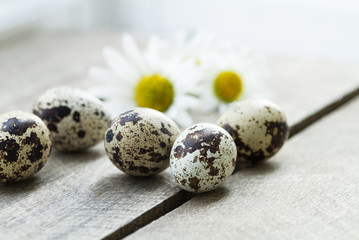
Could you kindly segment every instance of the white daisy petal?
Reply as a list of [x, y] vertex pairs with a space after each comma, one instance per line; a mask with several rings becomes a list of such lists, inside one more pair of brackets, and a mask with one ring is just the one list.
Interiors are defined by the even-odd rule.
[[140, 76], [136, 70], [122, 55], [112, 48], [110, 47], [105, 47], [103, 50], [103, 55], [108, 65], [111, 69], [116, 75], [129, 83], [132, 83], [131, 78], [137, 78], [137, 80]]
[[[112, 87], [108, 87], [108, 85], [101, 86], [101, 85], [94, 87], [90, 88], [91, 93], [99, 98], [107, 99], [109, 101], [116, 101], [120, 99], [119, 103], [120, 102], [124, 99], [132, 99], [133, 97], [133, 92], [128, 90], [130, 89], [128, 88], [123, 86], [111, 84]], [[111, 99], [116, 99], [114, 100]]]
[[89, 75], [93, 78], [106, 84], [112, 84], [117, 82], [118, 81], [118, 77], [108, 70], [104, 68], [100, 67], [91, 67], [88, 72]]
[[113, 101], [105, 101], [104, 104], [106, 108], [110, 112], [113, 117], [117, 116], [122, 113], [129, 109], [136, 107], [137, 106], [133, 104], [133, 101], [130, 101], [128, 98], [125, 102], [123, 99], [118, 99], [117, 101], [111, 100]]
[[197, 107], [199, 103], [198, 98], [188, 95], [180, 95], [178, 96], [177, 96], [175, 101], [174, 106], [178, 108], [180, 106], [184, 109], [186, 110], [191, 108], [192, 109], [193, 107]]
[[229, 105], [227, 104], [222, 103], [220, 104], [219, 105], [219, 110], [218, 108], [219, 114], [222, 114], [228, 109]]
[[208, 92], [204, 95], [203, 95], [201, 100], [197, 108], [198, 110], [199, 111], [205, 113], [209, 113], [217, 110], [218, 104], [218, 103], [217, 99], [213, 98], [212, 94], [213, 94], [212, 92]]
[[160, 43], [159, 41], [160, 41], [158, 37], [154, 35], [155, 36], [151, 36], [148, 43], [148, 48], [146, 52], [149, 55], [153, 56], [158, 57], [159, 53], [160, 45], [159, 47]]
[[190, 126], [193, 124], [193, 120], [190, 114], [185, 111], [178, 111], [177, 109], [173, 108], [165, 114], [168, 116], [177, 123], [180, 127], [185, 128]]
[[139, 49], [135, 41], [131, 35], [127, 33], [125, 33], [124, 35], [123, 33], [122, 40], [123, 50], [126, 55], [138, 69], [140, 71], [144, 72], [148, 72], [149, 69], [146, 67], [145, 62], [144, 64], [145, 59], [143, 55]]
[[97, 98], [104, 99], [108, 98], [109, 95], [112, 94], [112, 93], [109, 88], [105, 87], [101, 87], [97, 86], [96, 87], [92, 87], [88, 89], [88, 92], [97, 97]]
[[160, 60], [160, 44], [161, 44], [159, 39], [157, 36], [153, 36], [149, 39], [148, 48], [145, 55], [147, 62], [151, 69], [155, 70], [156, 71], [161, 63]]

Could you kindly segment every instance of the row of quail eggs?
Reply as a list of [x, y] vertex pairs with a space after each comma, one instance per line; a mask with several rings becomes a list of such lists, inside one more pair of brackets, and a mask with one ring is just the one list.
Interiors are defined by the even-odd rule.
[[239, 101], [234, 104], [219, 118], [217, 125], [208, 123], [199, 123], [185, 129], [182, 133], [176, 123], [162, 113], [152, 109], [144, 108], [135, 108], [121, 114], [112, 120], [111, 116], [104, 108], [100, 100], [80, 90], [68, 87], [56, 87], [47, 91], [38, 98], [33, 107], [33, 114], [19, 111], [10, 112], [0, 116], [0, 181], [5, 182], [17, 181], [30, 177], [41, 169], [47, 161], [50, 155], [52, 146], [60, 151], [80, 151], [95, 145], [104, 139], [104, 144], [107, 156], [117, 168], [127, 174], [135, 176], [148, 176], [159, 173], [170, 166], [172, 175], [176, 184], [187, 191], [196, 192], [206, 192], [214, 189], [230, 177], [236, 166], [248, 166], [267, 159], [279, 151], [288, 137], [288, 126], [285, 116], [278, 106], [266, 100], [251, 100]]
[[169, 166], [175, 183], [185, 190], [192, 192], [206, 192], [214, 189], [230, 177], [237, 166], [248, 166], [267, 159], [277, 153], [287, 139], [289, 131], [285, 116], [278, 106], [268, 100], [253, 100], [239, 101], [232, 105], [218, 120], [217, 125], [209, 123], [199, 123], [185, 129], [182, 133], [176, 123], [162, 113], [152, 109], [142, 108], [132, 109], [121, 114], [112, 121], [105, 133], [105, 139], [104, 143], [107, 156], [117, 168], [130, 175], [137, 176], [149, 176], [161, 172]]

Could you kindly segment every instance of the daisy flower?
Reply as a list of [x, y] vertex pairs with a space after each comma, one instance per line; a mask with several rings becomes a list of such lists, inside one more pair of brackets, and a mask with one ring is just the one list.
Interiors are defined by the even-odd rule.
[[202, 75], [202, 77], [195, 89], [192, 89], [191, 93], [199, 97], [199, 101], [198, 108], [191, 108], [197, 112], [207, 113], [217, 111], [222, 112], [234, 101], [252, 97], [266, 97], [268, 91], [264, 86], [264, 81], [268, 78], [269, 73], [265, 58], [262, 55], [254, 53], [245, 48], [239, 52], [234, 50], [230, 42], [218, 39], [215, 34], [201, 31], [195, 34], [191, 37], [183, 33], [178, 33], [172, 41], [167, 47], [167, 53], [171, 54], [175, 54], [185, 61], [187, 59], [192, 59], [196, 62], [196, 67]]
[[93, 67], [89, 70], [90, 76], [102, 83], [91, 90], [95, 95], [105, 100], [105, 103], [111, 112], [117, 115], [127, 109], [135, 107], [142, 107], [153, 108], [166, 114], [181, 126], [186, 127], [192, 124], [192, 117], [186, 112], [189, 108], [197, 103], [196, 97], [186, 94], [194, 89], [199, 78], [198, 74], [193, 67], [194, 63], [192, 59], [188, 59], [184, 62], [179, 56], [173, 56], [163, 57], [165, 49], [161, 46], [164, 41], [154, 36], [149, 39], [147, 48], [143, 51], [140, 50], [131, 35], [125, 33], [122, 37], [123, 54], [110, 47], [105, 47], [103, 51], [103, 56], [109, 68]]
[[226, 109], [232, 102], [246, 98], [255, 97], [264, 97], [269, 94], [263, 82], [269, 77], [269, 73], [265, 58], [261, 55], [246, 50], [239, 54], [234, 52], [220, 53], [211, 53], [207, 55], [207, 60], [203, 62], [200, 67], [202, 68], [203, 76], [202, 80], [198, 82], [197, 91], [200, 97], [200, 106], [202, 106], [200, 110], [205, 113], [217, 110], [221, 113], [225, 111]]

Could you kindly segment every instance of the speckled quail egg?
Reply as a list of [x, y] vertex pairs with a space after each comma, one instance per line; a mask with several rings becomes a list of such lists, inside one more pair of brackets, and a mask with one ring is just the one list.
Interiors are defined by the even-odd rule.
[[236, 147], [231, 135], [222, 128], [216, 125], [208, 123], [200, 123], [186, 129], [176, 140], [172, 148], [170, 159], [170, 167], [175, 183], [185, 190], [192, 192], [206, 192], [214, 189], [230, 177], [236, 167]]
[[113, 120], [105, 134], [105, 147], [107, 155], [114, 165], [127, 174], [135, 176], [147, 176], [159, 173], [169, 166], [169, 155], [173, 144], [180, 131], [176, 123], [159, 111], [147, 108], [135, 108], [121, 114]]
[[288, 138], [289, 130], [286, 119], [284, 114], [277, 105], [267, 100], [261, 99], [253, 99], [249, 100], [239, 101], [233, 104], [219, 119], [217, 123], [231, 134], [237, 146], [237, 162], [239, 167], [245, 167], [250, 166], [260, 161], [265, 160], [277, 153]]
[[43, 121], [33, 114], [20, 111], [14, 111], [0, 115], [0, 182], [9, 182], [18, 181], [30, 177], [41, 169], [48, 160], [51, 150], [51, 146], [50, 133]]
[[49, 89], [38, 98], [33, 107], [33, 113], [40, 117], [44, 121], [51, 133], [54, 148], [64, 151], [77, 151], [85, 149], [98, 143], [103, 139], [103, 135], [111, 121], [111, 115], [104, 110], [102, 102], [93, 96], [81, 90], [69, 87], [54, 87], [56, 88]]

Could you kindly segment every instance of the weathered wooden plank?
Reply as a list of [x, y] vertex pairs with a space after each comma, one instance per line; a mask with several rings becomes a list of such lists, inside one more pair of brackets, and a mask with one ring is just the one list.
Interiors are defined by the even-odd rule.
[[[156, 177], [141, 179], [128, 177], [117, 170], [105, 156], [102, 144], [83, 153], [72, 155], [54, 151], [47, 165], [34, 178], [22, 183], [0, 186], [0, 239], [10, 239], [33, 238], [40, 239], [97, 239], [116, 232], [123, 237], [157, 216], [162, 215], [181, 202], [186, 195], [173, 185], [168, 170]], [[103, 64], [100, 52], [103, 45], [117, 45], [117, 34], [80, 34], [59, 33], [48, 35], [36, 35], [23, 40], [0, 47], [0, 113], [16, 109], [29, 111], [36, 96], [48, 87], [60, 84], [66, 84], [86, 89], [91, 82], [87, 82], [87, 68], [92, 65]], [[273, 57], [269, 59], [273, 69], [273, 78], [267, 85], [274, 92], [273, 100], [284, 107], [291, 124], [298, 123], [309, 114], [314, 112], [333, 100], [340, 97], [358, 83], [359, 75], [358, 66], [314, 61], [299, 60], [295, 58], [285, 58]], [[311, 79], [317, 79], [313, 88], [309, 87]], [[214, 121], [215, 115], [211, 119], [205, 118], [206, 121]], [[336, 80], [341, 75], [341, 81]], [[321, 95], [317, 94], [319, 88]]]
[[355, 101], [318, 122], [291, 139], [280, 153], [271, 160], [255, 168], [239, 171], [217, 190], [206, 194], [199, 195], [175, 210], [131, 235], [127, 239], [141, 239], [145, 237], [151, 239], [357, 239], [359, 235], [358, 227], [359, 223], [359, 164], [358, 160], [359, 152], [359, 132], [358, 119], [359, 97]]
[[[32, 179], [19, 183], [0, 186], [0, 213], [3, 217], [0, 221], [0, 239], [9, 239], [34, 238], [39, 239], [73, 238], [80, 239], [95, 239], [103, 237], [111, 233], [153, 207], [176, 194], [179, 190], [171, 184], [168, 171], [156, 177], [141, 179], [132, 178], [120, 173], [105, 156], [103, 145], [100, 144], [90, 150], [80, 154], [71, 155], [62, 153], [55, 150], [44, 169]], [[101, 50], [105, 44], [116, 45], [118, 40], [116, 34], [83, 35], [75, 34], [56, 34], [43, 36], [34, 36], [21, 42], [8, 44], [0, 49], [0, 81], [2, 85], [0, 89], [0, 111], [4, 112], [16, 109], [30, 111], [36, 96], [49, 87], [60, 84], [65, 84], [86, 89], [88, 84], [87, 71], [89, 66], [102, 63]]]
[[27, 111], [31, 109], [34, 99], [45, 90], [56, 85], [68, 85], [81, 88], [86, 90], [88, 84], [91, 84], [87, 77], [87, 71], [89, 66], [103, 63], [101, 52], [102, 47], [107, 44], [112, 45], [118, 44], [118, 39], [116, 34], [100, 34], [96, 35], [90, 34], [55, 33], [53, 34], [36, 34], [28, 36], [23, 39], [18, 39], [12, 42], [0, 42], [0, 113], [6, 112], [16, 109]]
[[302, 58], [296, 58], [295, 61], [291, 61], [290, 58], [277, 57], [271, 58], [269, 62], [273, 70], [272, 80], [270, 83], [270, 89], [273, 89], [273, 100], [280, 103], [281, 107], [288, 113], [289, 122], [291, 126], [299, 122], [311, 112], [313, 113], [322, 108], [334, 99], [340, 98], [343, 92], [349, 92], [359, 87], [359, 69], [357, 64], [339, 63], [321, 60], [317, 60]]
[[0, 220], [2, 239], [18, 239], [22, 238], [45, 239], [59, 238], [66, 239], [74, 236], [78, 239], [98, 238], [110, 233], [119, 226], [124, 224], [165, 199], [173, 195], [177, 191], [168, 180], [168, 172], [153, 178], [137, 179], [119, 173], [106, 158], [104, 154], [103, 146], [100, 144], [89, 151], [79, 154], [66, 154], [54, 151], [48, 164], [42, 173], [33, 178], [29, 181], [1, 186], [0, 216], [4, 217]]

